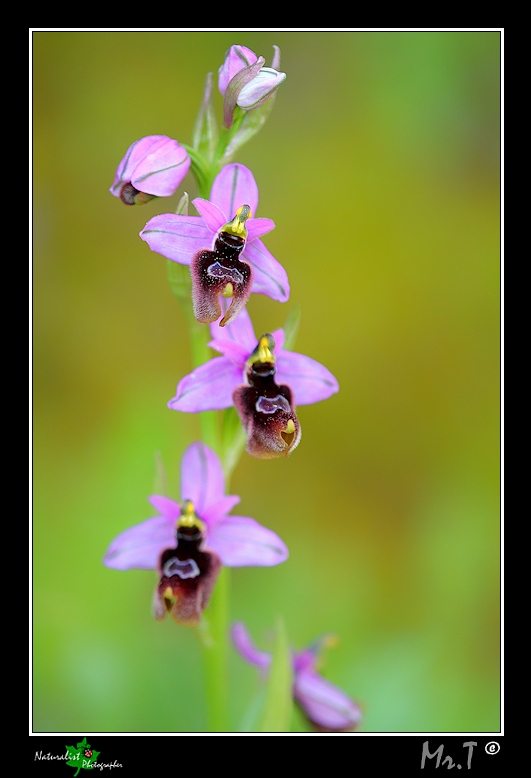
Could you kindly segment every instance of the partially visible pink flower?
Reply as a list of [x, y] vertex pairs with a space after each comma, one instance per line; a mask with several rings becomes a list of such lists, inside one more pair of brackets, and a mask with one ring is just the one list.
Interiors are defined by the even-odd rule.
[[187, 174], [190, 166], [190, 159], [186, 150], [177, 141], [162, 135], [153, 135], [142, 138], [131, 145], [119, 165], [110, 192], [128, 205], [143, 204], [153, 197], [165, 197], [173, 194]]
[[[270, 253], [260, 238], [275, 227], [274, 222], [267, 218], [256, 218], [258, 203], [258, 189], [252, 172], [242, 164], [234, 163], [225, 166], [214, 180], [209, 201], [197, 197], [193, 202], [200, 216], [169, 214], [158, 215], [149, 220], [140, 235], [152, 250], [176, 262], [192, 267], [194, 309], [203, 321], [213, 321], [221, 316], [221, 309], [217, 302], [219, 291], [212, 295], [211, 290], [231, 290], [225, 294], [233, 294], [232, 303], [223, 320], [223, 324], [228, 324], [242, 308], [251, 292], [265, 294], [278, 301], [285, 302], [289, 297], [289, 285], [286, 271]], [[248, 206], [251, 215], [245, 217], [245, 238], [242, 233], [243, 246], [234, 260], [225, 261], [216, 244], [223, 230], [243, 206]]]
[[[311, 725], [321, 732], [340, 732], [353, 731], [361, 723], [362, 715], [359, 706], [342, 690], [322, 677], [317, 671], [318, 655], [324, 641], [321, 640], [311, 647], [300, 652], [293, 652], [292, 657], [294, 678], [293, 687], [293, 696]], [[260, 669], [264, 676], [268, 673], [272, 660], [271, 654], [258, 650], [254, 644], [244, 624], [240, 622], [233, 625], [232, 636], [235, 647], [244, 660]]]
[[288, 559], [288, 549], [275, 533], [248, 517], [227, 515], [239, 501], [239, 497], [225, 494], [223, 471], [218, 456], [203, 443], [196, 442], [189, 446], [183, 457], [181, 469], [181, 504], [159, 494], [148, 498], [160, 514], [122, 532], [110, 545], [103, 560], [106, 566], [118, 570], [141, 569], [158, 570], [159, 583], [155, 591], [153, 606], [156, 619], [163, 619], [168, 611], [179, 623], [194, 625], [199, 623], [202, 612], [207, 605], [222, 564], [230, 567], [249, 566], [273, 566]]

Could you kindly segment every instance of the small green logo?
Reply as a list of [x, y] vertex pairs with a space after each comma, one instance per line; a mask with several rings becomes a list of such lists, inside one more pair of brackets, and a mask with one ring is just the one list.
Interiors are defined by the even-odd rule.
[[96, 751], [91, 749], [90, 745], [87, 741], [86, 737], [84, 737], [82, 742], [78, 743], [76, 748], [67, 745], [66, 749], [68, 757], [67, 765], [77, 768], [74, 778], [78, 775], [80, 769], [92, 769], [93, 764], [101, 752]]

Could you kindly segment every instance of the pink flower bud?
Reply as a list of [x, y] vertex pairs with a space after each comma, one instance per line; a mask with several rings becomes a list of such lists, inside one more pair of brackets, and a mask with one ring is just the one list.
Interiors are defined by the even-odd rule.
[[162, 135], [153, 135], [142, 138], [131, 145], [119, 165], [110, 192], [128, 205], [143, 204], [153, 197], [161, 197], [172, 196], [188, 172], [190, 165], [190, 159], [186, 150], [177, 141]]

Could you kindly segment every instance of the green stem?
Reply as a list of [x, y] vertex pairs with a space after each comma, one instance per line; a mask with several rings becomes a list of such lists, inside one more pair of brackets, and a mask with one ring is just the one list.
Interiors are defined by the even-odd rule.
[[[229, 717], [229, 690], [228, 673], [230, 608], [229, 601], [229, 568], [222, 567], [215, 586], [211, 600], [204, 614], [199, 630], [203, 648], [207, 700], [208, 706], [209, 732], [230, 732]], [[190, 338], [193, 368], [203, 364], [212, 356], [208, 344], [210, 340], [210, 328], [196, 320], [191, 307], [189, 294], [186, 301], [179, 296], [187, 319]], [[204, 443], [221, 455], [221, 441], [219, 419], [219, 413], [214, 411], [200, 413], [201, 436]]]
[[[209, 360], [212, 355], [208, 344], [210, 340], [210, 331], [207, 325], [199, 323], [194, 316], [191, 304], [191, 281], [189, 268], [167, 259], [167, 272], [169, 284], [172, 292], [179, 302], [181, 306], [187, 322], [190, 339], [192, 362], [193, 369], [203, 364]], [[216, 411], [208, 411], [200, 414], [201, 435], [203, 442], [213, 449], [216, 453], [221, 454], [221, 446], [219, 430], [218, 415]]]
[[241, 456], [245, 447], [246, 439], [246, 435], [239, 417], [234, 407], [226, 409], [222, 413], [221, 436], [221, 459], [226, 482], [227, 486], [233, 471]]
[[[229, 568], [222, 567], [210, 602], [204, 614], [198, 630], [203, 648], [209, 727], [210, 732], [229, 732], [229, 627], [230, 623], [229, 586]], [[217, 411], [200, 412], [201, 437], [203, 442], [215, 451], [221, 459], [226, 477], [226, 488], [227, 492], [229, 477], [238, 460], [244, 445], [244, 437], [240, 422], [233, 408], [224, 412], [222, 424]], [[196, 321], [190, 304], [191, 282], [189, 270], [168, 260], [167, 268], [170, 287], [182, 306], [187, 321], [190, 340], [193, 368], [198, 367], [212, 358], [208, 344], [210, 340], [210, 328]], [[218, 172], [221, 158], [236, 126], [232, 131], [222, 131], [214, 158], [210, 164], [196, 151], [187, 147], [192, 160], [192, 168], [197, 180], [199, 196], [208, 199], [213, 181]]]
[[[239, 132], [247, 112], [236, 106], [234, 110], [232, 124], [230, 129], [222, 125], [216, 145], [212, 154], [208, 153], [208, 157], [204, 156], [198, 149], [183, 143], [191, 161], [191, 170], [197, 182], [199, 197], [208, 200], [213, 182], [224, 163], [228, 161], [226, 157], [226, 150]], [[267, 102], [272, 105], [274, 96]], [[255, 129], [252, 134], [259, 130]]]
[[[200, 197], [207, 198], [210, 191], [209, 184], [209, 165], [202, 155], [189, 145], [183, 144], [191, 160], [191, 168], [197, 182]], [[207, 190], [207, 194], [205, 196], [205, 190]]]
[[[191, 309], [190, 303], [188, 301], [187, 312], [187, 316], [189, 328], [192, 353], [192, 362], [194, 368], [207, 362], [212, 356], [208, 343], [211, 340], [209, 327], [198, 322], [195, 318]], [[199, 416], [201, 431], [202, 441], [220, 455], [220, 442], [218, 412], [214, 411], [200, 412]]]
[[208, 704], [209, 732], [231, 732], [229, 721], [229, 647], [228, 643], [230, 612], [229, 600], [230, 588], [230, 572], [228, 568], [223, 567], [218, 577], [211, 601], [203, 616], [202, 624], [199, 628], [203, 649], [206, 689]]

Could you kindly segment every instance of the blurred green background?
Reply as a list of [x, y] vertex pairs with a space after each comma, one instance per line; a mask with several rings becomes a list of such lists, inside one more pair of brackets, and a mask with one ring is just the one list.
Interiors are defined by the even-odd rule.
[[[278, 532], [291, 549], [289, 562], [273, 569], [239, 569], [232, 572], [232, 617], [245, 621], [262, 649], [279, 613], [297, 650], [329, 631], [341, 640], [327, 655], [324, 673], [359, 702], [364, 711], [363, 732], [494, 731], [499, 729], [499, 125], [500, 34], [493, 32], [37, 32], [33, 36], [34, 226], [34, 589], [34, 731], [205, 731], [207, 719], [199, 644], [194, 629], [153, 621], [150, 611], [155, 575], [147, 571], [115, 572], [100, 564], [107, 545], [121, 530], [154, 514], [146, 499], [153, 492], [157, 451], [167, 467], [171, 497], [178, 498], [180, 454], [200, 434], [197, 418], [168, 410], [165, 405], [191, 364], [184, 317], [167, 286], [165, 261], [137, 237], [150, 216], [174, 209], [182, 190], [197, 194], [190, 176], [172, 199], [129, 209], [108, 193], [118, 163], [132, 141], [149, 134], [166, 134], [188, 144], [207, 71], [217, 71], [230, 44], [240, 43], [271, 60], [273, 43], [280, 46], [286, 79], [266, 127], [235, 159], [253, 169], [260, 191], [259, 213], [277, 222], [264, 242], [288, 271], [293, 296], [285, 306], [255, 294], [248, 305], [258, 333], [280, 327], [294, 304], [302, 305], [302, 319], [296, 349], [324, 363], [338, 378], [342, 391], [324, 403], [300, 408], [303, 442], [288, 461], [259, 461], [243, 456], [229, 489], [243, 498], [238, 509]], [[255, 671], [234, 654], [231, 661], [232, 717], [236, 729], [259, 685]]]

